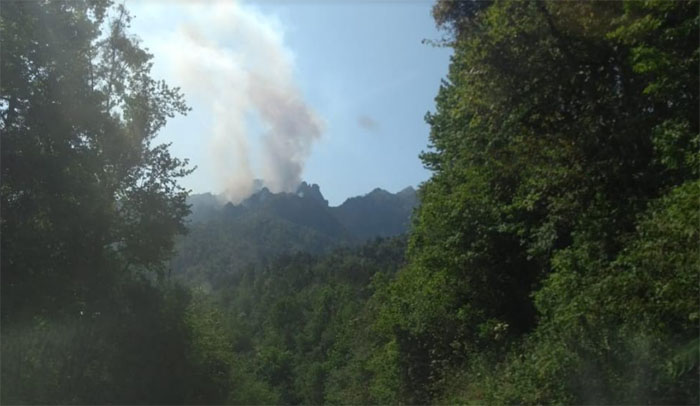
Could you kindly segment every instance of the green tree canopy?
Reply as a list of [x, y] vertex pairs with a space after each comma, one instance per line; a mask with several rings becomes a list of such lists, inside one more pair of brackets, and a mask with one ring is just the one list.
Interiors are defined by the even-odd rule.
[[140, 47], [137, 39], [126, 34], [130, 18], [123, 6], [111, 7], [110, 1], [16, 1], [4, 3], [0, 15], [0, 35], [2, 39], [1, 76], [2, 187], [2, 318], [6, 320], [26, 312], [34, 313], [77, 312], [88, 303], [94, 304], [109, 295], [106, 291], [120, 274], [142, 270], [161, 271], [163, 262], [171, 253], [173, 235], [184, 230], [182, 220], [187, 211], [184, 190], [177, 185], [177, 178], [187, 174], [186, 162], [170, 156], [167, 145], [153, 145], [153, 140], [168, 118], [187, 111], [180, 91], [150, 77], [152, 55]]
[[[628, 268], [612, 267], [631, 239], [639, 239], [639, 221], [651, 202], [698, 176], [698, 3], [693, 1], [603, 2], [517, 1], [474, 2], [441, 0], [433, 10], [437, 24], [448, 28], [455, 51], [448, 76], [436, 97], [436, 112], [428, 115], [431, 147], [421, 158], [434, 175], [420, 189], [421, 202], [409, 248], [409, 264], [392, 285], [382, 321], [398, 345], [405, 402], [426, 403], [439, 397], [451, 375], [475, 366], [487, 354], [497, 354], [485, 364], [498, 365], [507, 349], [527, 336], [548, 328], [549, 316], [565, 312], [566, 305], [538, 307], [532, 297], [537, 293], [540, 303], [562, 297], [567, 291], [581, 300], [581, 313], [594, 312], [596, 304], [588, 284], [609, 273], [628, 272]], [[697, 291], [683, 281], [672, 301], [679, 309], [696, 302]], [[553, 293], [552, 280], [565, 275], [577, 275], [576, 283]], [[532, 402], [585, 402], [585, 398], [550, 396], [532, 397]], [[670, 265], [678, 273], [691, 272], [697, 284], [697, 270], [681, 260]], [[601, 384], [611, 390], [622, 371], [613, 367]], [[687, 401], [687, 397], [657, 398], [658, 392], [638, 401]], [[697, 325], [682, 324], [684, 341], [697, 334]], [[599, 401], [622, 401], [622, 391], [603, 394]], [[679, 331], [660, 326], [657, 336], [678, 336]], [[666, 246], [670, 255], [683, 255], [684, 246]], [[624, 322], [628, 323], [648, 310], [643, 306]], [[549, 364], [552, 381], [561, 383], [553, 364]], [[605, 351], [590, 356], [605, 365]], [[639, 389], [660, 377], [637, 381]], [[499, 401], [515, 404], [525, 399], [516, 397]], [[683, 189], [697, 200], [697, 188]], [[604, 344], [591, 337], [592, 346]], [[572, 323], [559, 326], [573, 331]], [[566, 357], [553, 358], [564, 365]], [[571, 387], [559, 393], [575, 393]], [[638, 265], [652, 267], [652, 261]], [[538, 294], [544, 282], [548, 288]], [[656, 317], [659, 323], [668, 313]]]

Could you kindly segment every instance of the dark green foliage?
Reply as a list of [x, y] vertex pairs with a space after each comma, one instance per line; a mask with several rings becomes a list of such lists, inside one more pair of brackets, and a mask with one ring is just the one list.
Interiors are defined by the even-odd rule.
[[698, 362], [688, 361], [697, 342], [698, 252], [697, 220], [698, 96], [698, 2], [439, 2], [434, 10], [438, 24], [447, 24], [453, 29], [455, 53], [448, 76], [437, 97], [437, 112], [429, 115], [432, 148], [421, 157], [434, 176], [420, 188], [421, 202], [410, 243], [409, 263], [390, 286], [380, 323], [397, 347], [396, 366], [400, 371], [399, 399], [408, 403], [487, 401], [500, 403], [697, 403]]
[[[166, 261], [172, 253], [174, 235], [184, 231], [186, 192], [177, 185], [177, 179], [189, 173], [186, 163], [170, 156], [166, 145], [151, 145], [154, 138], [168, 117], [188, 111], [179, 92], [150, 77], [151, 58], [127, 32], [130, 17], [123, 7], [112, 7], [108, 1], [5, 1], [0, 8], [1, 63], [0, 128], [1, 133], [2, 273], [2, 383], [0, 401], [4, 404], [167, 404], [200, 401], [198, 394], [219, 383], [188, 358], [199, 331], [184, 321], [189, 300], [187, 291], [162, 281]], [[217, 404], [226, 399], [212, 393], [202, 400]], [[204, 377], [195, 383], [191, 377], [199, 373]]]
[[[378, 240], [355, 249], [340, 249], [321, 257], [302, 254], [281, 257], [268, 265], [229, 275], [228, 279], [219, 283], [213, 293], [225, 311], [233, 333], [232, 342], [237, 355], [264, 386], [271, 389], [279, 403], [319, 404], [328, 402], [346, 403], [351, 399], [359, 403], [375, 403], [387, 400], [377, 395], [377, 388], [372, 387], [375, 366], [368, 357], [374, 348], [373, 327], [376, 305], [369, 297], [402, 265], [405, 239]], [[254, 403], [264, 402], [257, 398]]]
[[421, 158], [434, 175], [421, 186], [410, 236], [337, 248], [372, 236], [401, 233], [414, 203], [411, 189], [395, 195], [379, 190], [330, 209], [317, 186], [302, 184], [297, 194], [271, 194], [265, 188], [240, 205], [220, 205], [212, 195], [195, 197], [190, 235], [179, 242], [172, 266], [195, 287], [185, 288], [164, 277], [175, 234], [184, 230], [186, 194], [175, 181], [189, 171], [163, 147], [150, 144], [169, 116], [186, 111], [180, 92], [150, 78], [150, 56], [126, 33], [129, 17], [125, 10], [100, 1], [3, 3], [0, 9], [2, 150], [2, 403], [118, 404], [485, 404], [699, 404], [700, 140], [698, 125], [699, 2], [687, 1], [565, 2], [555, 1], [439, 1], [433, 9], [437, 24], [448, 29], [455, 52], [432, 114], [428, 114], [431, 147]]
[[[200, 329], [185, 322], [190, 298], [188, 292], [176, 286], [155, 288], [144, 281], [133, 281], [119, 287], [124, 297], [112, 305], [112, 311], [86, 311], [73, 317], [66, 316], [62, 318], [36, 316], [32, 319], [3, 325], [2, 352], [2, 404], [137, 404], [220, 403], [225, 400], [229, 386], [228, 382], [222, 385], [208, 367], [192, 355], [202, 352], [199, 335], [203, 334]], [[219, 397], [213, 388], [225, 393]]]
[[188, 173], [183, 162], [170, 156], [166, 145], [152, 146], [151, 142], [167, 118], [187, 110], [178, 91], [150, 78], [150, 57], [126, 33], [129, 17], [123, 8], [113, 8], [107, 36], [99, 37], [99, 28], [108, 9], [103, 2], [11, 2], [2, 7], [2, 179], [2, 270], [2, 321], [27, 313], [77, 313], [77, 303], [96, 303], [108, 296], [109, 281], [128, 272], [146, 268], [156, 271], [172, 252], [173, 234], [184, 231], [183, 216], [187, 214], [186, 193], [177, 186], [176, 179]]

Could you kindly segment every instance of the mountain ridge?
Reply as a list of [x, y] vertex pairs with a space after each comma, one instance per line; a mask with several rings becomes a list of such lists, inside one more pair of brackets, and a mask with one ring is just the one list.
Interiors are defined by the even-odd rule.
[[284, 254], [303, 252], [319, 254], [340, 246], [358, 245], [374, 238], [386, 238], [408, 233], [412, 213], [418, 202], [415, 189], [409, 186], [394, 194], [378, 187], [364, 195], [351, 197], [338, 206], [330, 206], [322, 194], [319, 185], [302, 182], [295, 192], [272, 193], [264, 186], [238, 204], [223, 202], [223, 198], [209, 193], [191, 195], [188, 199], [192, 211], [188, 219], [189, 233], [179, 240], [175, 258], [172, 262], [174, 271], [191, 281], [215, 283], [218, 278], [249, 266], [262, 263], [269, 258]]
[[[318, 210], [328, 209], [345, 226], [357, 229], [357, 223], [350, 223], [349, 215], [356, 222], [358, 218], [350, 207], [363, 211], [368, 215], [373, 215], [372, 210], [378, 208], [391, 218], [393, 222], [400, 221], [395, 217], [403, 217], [407, 222], [413, 208], [417, 205], [417, 190], [411, 186], [406, 187], [395, 193], [377, 187], [365, 194], [346, 198], [342, 203], [336, 206], [331, 206], [320, 191], [320, 185], [301, 182], [295, 192], [283, 192], [273, 193], [258, 180], [259, 186], [255, 192], [237, 204], [227, 201], [222, 194], [216, 195], [209, 192], [189, 195], [188, 202], [191, 207], [191, 213], [188, 217], [188, 223], [193, 224], [213, 220], [222, 211], [230, 215], [248, 210], [259, 210], [263, 207], [270, 209], [284, 209], [279, 205], [288, 204], [298, 204], [299, 200], [303, 201], [309, 206], [317, 206]], [[400, 234], [407, 231], [408, 222], [403, 228], [395, 224], [391, 225], [391, 231], [383, 231], [381, 226], [375, 228], [379, 236], [387, 236]], [[393, 214], [391, 208], [400, 208], [401, 214]], [[375, 215], [374, 222], [382, 223], [382, 219]]]
[[256, 186], [253, 193], [239, 203], [235, 204], [227, 200], [223, 193], [219, 194], [215, 194], [211, 192], [207, 192], [190, 194], [187, 200], [189, 204], [196, 206], [202, 204], [216, 206], [224, 206], [230, 204], [235, 206], [240, 205], [257, 195], [262, 193], [275, 195], [286, 194], [295, 194], [301, 197], [310, 191], [325, 201], [327, 206], [331, 208], [336, 208], [341, 206], [351, 200], [366, 197], [373, 194], [384, 192], [391, 195], [402, 196], [406, 197], [416, 195], [418, 191], [412, 186], [408, 186], [394, 193], [380, 187], [376, 187], [365, 194], [347, 197], [342, 203], [334, 206], [329, 204], [323, 195], [318, 184], [302, 181], [294, 192], [271, 192], [260, 180], [256, 180]]

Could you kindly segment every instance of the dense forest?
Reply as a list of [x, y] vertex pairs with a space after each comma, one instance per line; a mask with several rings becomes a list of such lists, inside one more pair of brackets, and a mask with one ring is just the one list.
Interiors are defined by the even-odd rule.
[[194, 169], [153, 140], [170, 118], [190, 111], [180, 90], [151, 77], [152, 57], [129, 32], [130, 13], [108, 0], [6, 1], [0, 6], [1, 256], [1, 404], [700, 404], [700, 144], [699, 111], [700, 3], [696, 1], [436, 1], [432, 14], [445, 37], [433, 44], [454, 49], [448, 73], [425, 120], [430, 124], [429, 144], [420, 158], [433, 175], [420, 186], [408, 233], [396, 236], [401, 217], [385, 227], [357, 228], [363, 219], [370, 225], [387, 218], [375, 205], [354, 199], [341, 215], [279, 197], [274, 219], [261, 211], [240, 218], [237, 206], [218, 208], [215, 214], [199, 210], [178, 182]]

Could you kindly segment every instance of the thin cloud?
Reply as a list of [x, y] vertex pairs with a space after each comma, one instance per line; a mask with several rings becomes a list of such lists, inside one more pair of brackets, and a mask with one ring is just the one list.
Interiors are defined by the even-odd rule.
[[357, 122], [359, 126], [365, 130], [373, 132], [377, 130], [379, 126], [379, 123], [371, 117], [367, 115], [361, 115], [357, 118]]

